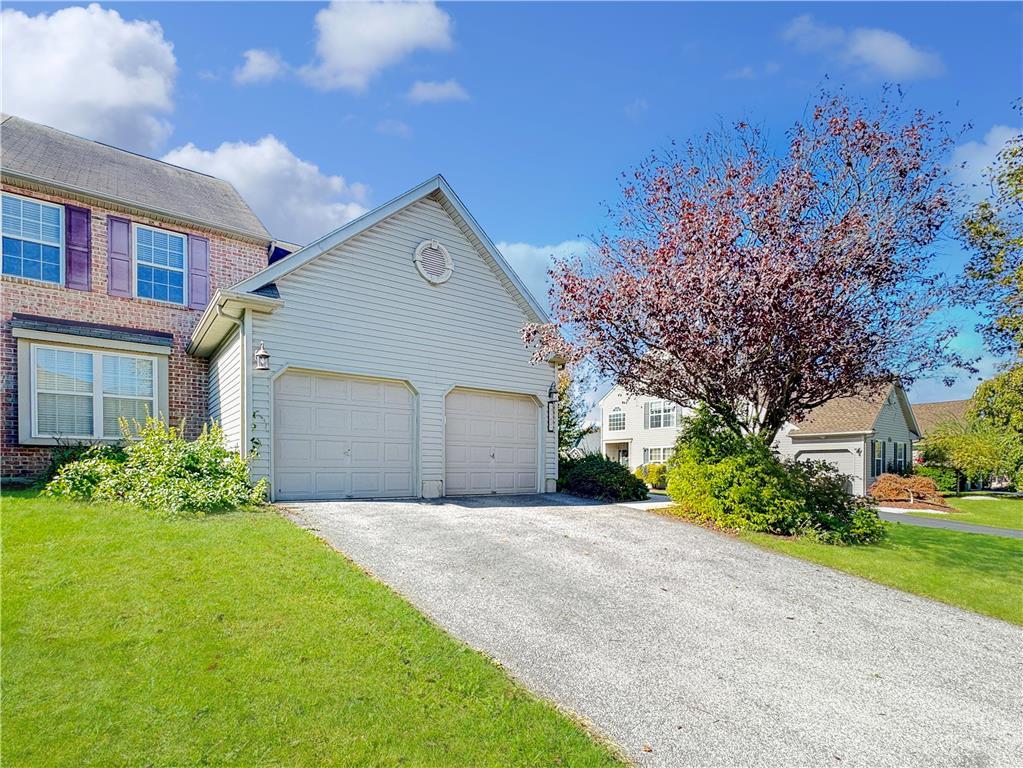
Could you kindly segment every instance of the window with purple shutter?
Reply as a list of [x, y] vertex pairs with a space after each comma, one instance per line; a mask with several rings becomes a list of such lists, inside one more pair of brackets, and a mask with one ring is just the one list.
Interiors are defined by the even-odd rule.
[[189, 235], [188, 281], [188, 306], [193, 309], [204, 310], [210, 298], [209, 265], [209, 242], [205, 238]]
[[91, 291], [91, 250], [90, 209], [69, 205], [65, 205], [65, 221], [66, 227], [65, 248], [65, 284], [67, 288], [84, 291]]

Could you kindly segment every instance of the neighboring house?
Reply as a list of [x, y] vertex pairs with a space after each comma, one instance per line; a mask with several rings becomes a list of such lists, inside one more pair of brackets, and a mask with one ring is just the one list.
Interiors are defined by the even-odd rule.
[[620, 386], [616, 385], [599, 401], [601, 416], [601, 444], [604, 455], [623, 464], [632, 470], [649, 463], [660, 463], [666, 461], [674, 449], [680, 419], [689, 413], [689, 409], [652, 397], [631, 395]]
[[[913, 442], [919, 439], [919, 430], [905, 392], [899, 385], [890, 385], [863, 396], [838, 398], [816, 409], [797, 424], [788, 424], [781, 430], [773, 447], [782, 457], [810, 461], [828, 461], [849, 478], [849, 492], [862, 495], [877, 476], [886, 471], [904, 471], [911, 466]], [[690, 413], [689, 409], [656, 398], [629, 395], [621, 386], [615, 386], [601, 399], [602, 449], [607, 457], [619, 461], [633, 470], [644, 464], [666, 461], [673, 451], [680, 418]]]
[[195, 435], [207, 419], [207, 361], [186, 354], [185, 346], [213, 291], [235, 283], [265, 266], [271, 239], [265, 228], [232, 186], [225, 181], [74, 136], [15, 117], [3, 116], [0, 125], [0, 170], [2, 174], [2, 380], [3, 384], [2, 473], [5, 477], [37, 476], [49, 463], [50, 445], [118, 439], [118, 418], [160, 414]]
[[590, 430], [579, 438], [576, 443], [575, 447], [579, 449], [583, 454], [600, 453], [602, 446], [602, 431], [600, 425], [589, 424]]
[[920, 431], [905, 392], [898, 384], [884, 386], [859, 396], [837, 398], [815, 409], [797, 424], [788, 424], [780, 431], [774, 447], [782, 457], [808, 461], [827, 461], [850, 478], [848, 491], [862, 496], [877, 477], [886, 472], [906, 472], [912, 467], [912, 444], [920, 438]]
[[534, 366], [520, 336], [523, 324], [547, 320], [545, 314], [447, 184], [438, 176], [290, 255], [236, 285], [216, 291], [188, 346], [192, 355], [210, 359], [210, 410], [222, 421], [231, 441], [252, 457], [253, 475], [269, 477], [275, 500], [538, 492], [556, 490], [557, 444], [553, 365]]
[[927, 438], [939, 424], [950, 422], [966, 422], [966, 413], [971, 401], [967, 399], [928, 403], [913, 404], [912, 409], [920, 430], [920, 442], [914, 446], [914, 460], [918, 459], [922, 454]]

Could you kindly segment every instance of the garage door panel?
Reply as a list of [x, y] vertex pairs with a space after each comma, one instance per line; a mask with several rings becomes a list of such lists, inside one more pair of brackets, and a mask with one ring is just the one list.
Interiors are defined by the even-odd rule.
[[274, 452], [274, 477], [275, 497], [282, 500], [414, 495], [414, 399], [407, 387], [395, 382], [365, 380], [313, 373], [286, 373], [275, 382]]
[[538, 409], [533, 399], [526, 396], [475, 393], [453, 390], [447, 397], [445, 415], [445, 493], [455, 495], [506, 493], [531, 493], [537, 491], [538, 425]]

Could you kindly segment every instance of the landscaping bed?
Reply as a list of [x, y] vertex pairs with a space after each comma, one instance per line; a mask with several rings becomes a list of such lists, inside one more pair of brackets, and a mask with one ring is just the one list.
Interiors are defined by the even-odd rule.
[[259, 766], [390, 765], [455, 766], [614, 765], [615, 755], [551, 705], [535, 698], [488, 660], [445, 634], [399, 597], [310, 534], [271, 511], [211, 515], [199, 520], [161, 520], [136, 508], [75, 502], [20, 493], [3, 496], [2, 749], [4, 766], [215, 765]]

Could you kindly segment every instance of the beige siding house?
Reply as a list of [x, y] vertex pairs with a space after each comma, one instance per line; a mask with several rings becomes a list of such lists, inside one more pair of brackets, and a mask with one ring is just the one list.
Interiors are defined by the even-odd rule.
[[[548, 403], [555, 372], [552, 365], [533, 365], [520, 337], [523, 324], [546, 320], [545, 315], [442, 177], [436, 177], [215, 296], [192, 340], [192, 353], [210, 357], [219, 377], [211, 377], [210, 396], [224, 425], [238, 423], [240, 448], [251, 458], [253, 475], [269, 477], [275, 500], [553, 492], [557, 474], [556, 419], [548, 420]], [[261, 343], [270, 359], [261, 371], [255, 355]], [[231, 365], [241, 360], [240, 391]]]
[[[859, 397], [838, 398], [816, 409], [798, 424], [789, 423], [781, 430], [773, 447], [781, 457], [807, 461], [828, 461], [849, 478], [848, 491], [862, 496], [877, 476], [886, 471], [902, 471], [911, 467], [913, 443], [921, 437], [905, 392], [896, 384]], [[601, 400], [601, 444], [604, 455], [625, 465], [633, 470], [644, 464], [664, 461], [671, 455], [678, 432], [679, 420], [691, 412], [687, 408], [646, 396], [631, 395], [619, 386], [615, 386]]]

